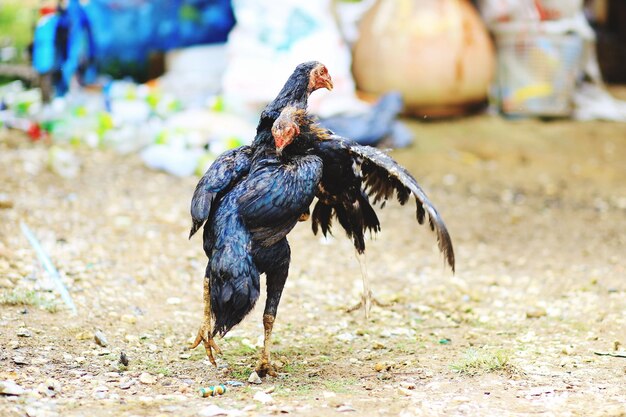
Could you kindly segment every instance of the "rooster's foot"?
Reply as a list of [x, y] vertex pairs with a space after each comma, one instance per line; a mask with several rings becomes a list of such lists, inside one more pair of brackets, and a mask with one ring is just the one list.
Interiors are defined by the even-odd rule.
[[263, 378], [268, 375], [273, 377], [277, 377], [277, 373], [273, 365], [266, 359], [261, 359], [257, 365], [256, 369], [255, 370], [259, 376], [259, 377]]
[[369, 311], [372, 304], [384, 308], [392, 305], [389, 303], [384, 303], [373, 297], [371, 291], [363, 294], [360, 301], [355, 305], [347, 309], [346, 312], [350, 313], [363, 308], [365, 309], [365, 314], [366, 318], [369, 318]]
[[212, 328], [211, 324], [206, 322], [202, 324], [199, 330], [196, 338], [194, 342], [191, 347], [191, 350], [195, 348], [202, 342], [205, 348], [208, 357], [211, 363], [215, 366], [217, 366], [214, 356], [214, 354], [221, 354], [221, 349], [217, 345], [212, 335]]

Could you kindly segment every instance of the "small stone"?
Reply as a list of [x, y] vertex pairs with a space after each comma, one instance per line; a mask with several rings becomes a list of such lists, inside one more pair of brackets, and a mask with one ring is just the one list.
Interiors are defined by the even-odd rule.
[[97, 345], [98, 345], [102, 347], [107, 347], [108, 343], [107, 339], [105, 335], [102, 331], [98, 330], [97, 330], [94, 335], [94, 339]]
[[214, 404], [200, 410], [198, 414], [202, 417], [209, 417], [224, 416], [228, 415], [228, 412], [220, 407]]
[[385, 368], [385, 364], [380, 362], [379, 362], [375, 364], [374, 369], [378, 372], [380, 372], [384, 370]]
[[11, 381], [0, 381], [0, 394], [3, 395], [10, 395], [17, 396], [21, 395], [25, 393], [25, 389], [22, 387]]
[[533, 319], [543, 317], [547, 315], [547, 313], [545, 309], [540, 307], [536, 307], [531, 309], [526, 312], [526, 318]]
[[135, 381], [133, 380], [124, 380], [126, 381], [121, 381], [119, 385], [119, 388], [123, 390], [129, 389], [131, 386], [135, 384]]
[[180, 359], [187, 359], [191, 358], [191, 354], [187, 353], [181, 353], [179, 356]]
[[124, 323], [134, 324], [137, 322], [137, 318], [134, 316], [129, 314], [125, 314], [121, 316], [121, 321], [126, 322]]
[[408, 396], [412, 396], [413, 394], [413, 392], [405, 388], [399, 386], [398, 391], [401, 395]]
[[80, 332], [75, 336], [77, 340], [88, 340], [94, 338], [94, 334], [90, 332]]
[[345, 404], [337, 407], [336, 410], [338, 412], [354, 412], [356, 411], [352, 406]]
[[471, 401], [470, 398], [463, 396], [457, 396], [452, 399], [453, 404], [454, 403], [466, 403]]
[[157, 381], [156, 377], [148, 373], [144, 372], [139, 377], [139, 381], [144, 384], [151, 385], [156, 383]]
[[401, 387], [409, 390], [413, 390], [416, 389], [416, 384], [412, 382], [404, 381], [406, 382], [401, 382], [400, 385]]
[[32, 335], [32, 333], [27, 329], [22, 327], [17, 330], [17, 336], [22, 337], [31, 337]]
[[349, 342], [353, 341], [356, 337], [354, 334], [345, 332], [347, 333], [342, 333], [335, 336], [337, 340], [344, 342]]
[[9, 209], [13, 208], [14, 204], [13, 202], [7, 194], [2, 193], [1, 195], [0, 193], [0, 209]]
[[6, 278], [0, 278], [0, 288], [12, 288], [15, 286], [14, 283], [10, 279]]
[[37, 391], [41, 394], [48, 397], [54, 397], [60, 392], [61, 388], [61, 383], [56, 380], [50, 378], [44, 383], [38, 385]]
[[177, 305], [181, 303], [182, 301], [180, 298], [176, 297], [169, 297], [168, 299], [167, 297], [166, 303], [170, 305]]
[[570, 356], [574, 354], [574, 347], [571, 345], [567, 345], [562, 348], [562, 353], [566, 355]]
[[374, 344], [372, 346], [373, 349], [376, 350], [384, 349], [386, 347], [383, 343], [376, 341], [378, 342], [374, 342]]
[[8, 343], [9, 348], [14, 349], [14, 350], [19, 348], [19, 342], [17, 340], [13, 340]]
[[244, 346], [252, 350], [256, 350], [257, 347], [247, 338], [243, 338], [240, 343]]
[[253, 398], [256, 401], [258, 401], [264, 404], [269, 404], [273, 402], [274, 401], [271, 395], [261, 391], [257, 391], [259, 392], [256, 392]]
[[118, 372], [107, 372], [103, 375], [106, 377], [106, 381], [109, 382], [114, 382], [119, 380], [120, 378], [120, 376]]
[[261, 384], [262, 382], [261, 378], [259, 376], [256, 371], [253, 371], [250, 375], [248, 379], [248, 382], [252, 384]]
[[18, 365], [25, 365], [29, 364], [28, 360], [23, 356], [21, 355], [15, 355], [13, 358], [13, 362]]

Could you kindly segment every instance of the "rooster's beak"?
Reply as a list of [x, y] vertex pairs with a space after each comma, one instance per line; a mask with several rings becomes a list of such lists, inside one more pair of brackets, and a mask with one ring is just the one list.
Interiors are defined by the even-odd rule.
[[325, 88], [330, 91], [334, 89], [333, 88], [334, 86], [331, 78], [330, 75], [328, 75], [323, 78], [323, 83]]

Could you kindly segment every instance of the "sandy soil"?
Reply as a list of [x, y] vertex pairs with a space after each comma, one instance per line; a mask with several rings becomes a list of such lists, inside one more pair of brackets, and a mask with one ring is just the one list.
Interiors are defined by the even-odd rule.
[[[0, 396], [0, 416], [74, 416], [215, 415], [218, 406], [230, 415], [256, 416], [286, 413], [301, 416], [424, 416], [441, 415], [494, 416], [626, 416], [626, 358], [620, 357], [626, 344], [626, 124], [510, 121], [483, 116], [442, 123], [410, 123], [417, 136], [414, 148], [393, 154], [416, 175], [448, 223], [457, 252], [457, 273], [453, 276], [444, 266], [431, 233], [414, 221], [414, 208], [390, 204], [380, 212], [383, 232], [369, 243], [364, 265], [376, 297], [391, 305], [374, 308], [367, 322], [362, 311], [346, 312], [360, 298], [361, 268], [350, 242], [340, 233], [328, 241], [312, 236], [309, 223], [299, 224], [290, 237], [293, 255], [291, 272], [277, 318], [274, 357], [281, 369], [279, 377], [254, 386], [245, 381], [257, 359], [263, 298], [251, 316], [219, 343], [224, 351], [215, 370], [200, 349], [186, 350], [201, 321], [202, 277], [205, 261], [199, 236], [188, 242], [188, 206], [196, 178], [180, 179], [145, 169], [137, 158], [104, 151], [75, 150], [82, 166], [79, 177], [69, 181], [47, 170], [48, 147], [5, 132], [0, 134], [0, 377], [24, 389], [19, 396]], [[63, 276], [78, 307], [78, 316], [69, 315], [18, 226], [23, 221], [33, 230]], [[230, 381], [246, 383], [217, 398], [199, 398], [197, 388]], [[96, 330], [102, 330], [109, 344], [99, 347], [94, 340]], [[121, 351], [130, 359], [127, 368], [118, 363]]]

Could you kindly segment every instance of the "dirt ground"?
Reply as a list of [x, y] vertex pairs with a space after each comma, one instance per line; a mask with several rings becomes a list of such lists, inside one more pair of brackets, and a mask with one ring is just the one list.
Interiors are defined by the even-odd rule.
[[[257, 385], [246, 382], [259, 354], [263, 296], [251, 316], [218, 343], [224, 352], [214, 369], [200, 349], [186, 349], [201, 322], [204, 256], [199, 235], [188, 242], [188, 206], [197, 178], [181, 179], [146, 169], [137, 156], [120, 156], [108, 151], [75, 150], [81, 162], [80, 176], [69, 181], [47, 170], [48, 147], [12, 133], [0, 133], [0, 381], [23, 388], [18, 396], [0, 396], [0, 416], [203, 416], [222, 415], [373, 416], [626, 416], [626, 327], [626, 124], [559, 121], [507, 121], [496, 117], [480, 116], [455, 121], [409, 124], [416, 134], [415, 146], [392, 154], [415, 174], [448, 224], [457, 254], [457, 275], [445, 268], [432, 234], [414, 221], [414, 207], [392, 203], [380, 211], [383, 232], [368, 242], [366, 259], [359, 261], [350, 242], [339, 231], [328, 241], [312, 235], [309, 223], [299, 224], [290, 236], [293, 265], [276, 321], [274, 358], [282, 373]], [[19, 228], [24, 221], [38, 237], [67, 284], [79, 311], [75, 317], [66, 309]], [[377, 298], [390, 305], [373, 309], [367, 321], [362, 311], [345, 312], [360, 299], [362, 263]], [[200, 398], [198, 388], [235, 381], [244, 382], [216, 398]], [[93, 336], [98, 329], [107, 337], [107, 347], [97, 346]], [[128, 367], [119, 363], [121, 351], [129, 358]]]

